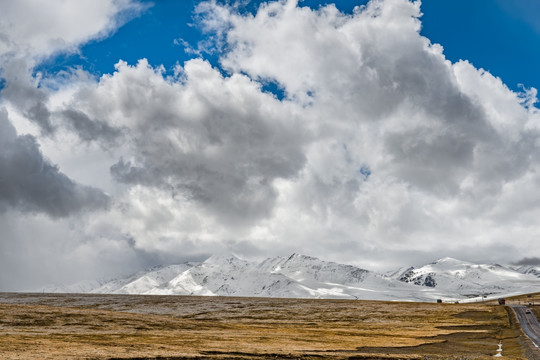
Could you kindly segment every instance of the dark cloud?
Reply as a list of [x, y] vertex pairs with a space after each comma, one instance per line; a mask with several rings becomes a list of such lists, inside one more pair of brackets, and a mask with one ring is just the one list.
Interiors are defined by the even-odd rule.
[[90, 119], [84, 112], [72, 109], [63, 110], [61, 114], [68, 124], [65, 124], [76, 133], [82, 140], [87, 142], [96, 141], [103, 142], [109, 144], [113, 143], [121, 134], [121, 130], [113, 127], [104, 122]]
[[[97, 141], [103, 144], [112, 144], [121, 134], [121, 130], [111, 126], [105, 122], [92, 119], [85, 113], [79, 110], [69, 108], [61, 111], [55, 123], [53, 121], [53, 115], [47, 105], [49, 96], [47, 92], [37, 86], [38, 79], [31, 76], [31, 72], [30, 65], [23, 59], [12, 59], [2, 66], [2, 75], [5, 80], [5, 86], [1, 92], [2, 97], [19, 110], [21, 114], [38, 126], [42, 135], [51, 136], [60, 126], [65, 127], [78, 135], [85, 142]], [[59, 122], [62, 118], [63, 122]]]
[[514, 263], [513, 264], [513, 265], [522, 266], [526, 265], [533, 266], [540, 266], [540, 257], [526, 257]]
[[23, 115], [36, 124], [44, 135], [52, 135], [56, 129], [51, 119], [51, 114], [46, 104], [48, 97], [47, 93], [30, 82], [36, 80], [30, 75], [31, 71], [31, 66], [25, 59], [15, 58], [8, 61], [2, 64], [2, 76], [5, 80], [5, 86], [1, 92], [2, 97], [20, 110]]
[[17, 136], [15, 129], [9, 120], [5, 109], [0, 109], [0, 210], [5, 210], [9, 208], [14, 208], [23, 212], [38, 212], [45, 213], [52, 217], [66, 217], [84, 210], [93, 210], [105, 208], [109, 205], [109, 197], [98, 189], [78, 184], [59, 171], [57, 167], [44, 158], [34, 137], [29, 135]]

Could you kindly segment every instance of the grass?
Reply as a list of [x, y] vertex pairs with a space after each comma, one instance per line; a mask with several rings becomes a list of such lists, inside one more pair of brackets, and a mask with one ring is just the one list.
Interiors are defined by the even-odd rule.
[[524, 359], [519, 327], [511, 322], [505, 307], [486, 304], [442, 304], [331, 300], [160, 296], [73, 295], [19, 294], [0, 294], [0, 359], [156, 359], [367, 359], [490, 359], [496, 353], [497, 345], [502, 340], [505, 357], [517, 360]]

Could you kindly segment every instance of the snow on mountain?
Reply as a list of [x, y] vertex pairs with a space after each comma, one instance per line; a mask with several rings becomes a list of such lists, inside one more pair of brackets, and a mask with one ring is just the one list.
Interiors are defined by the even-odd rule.
[[523, 274], [530, 274], [540, 278], [540, 267], [534, 266], [527, 265], [516, 268], [515, 269], [515, 270]]
[[58, 286], [39, 289], [39, 291], [56, 292], [180, 295], [237, 296], [308, 298], [329, 298], [381, 300], [432, 301], [439, 299], [453, 301], [488, 295], [492, 298], [513, 294], [540, 291], [540, 281], [532, 269], [514, 269], [495, 264], [480, 265], [449, 258], [444, 258], [429, 264], [418, 267], [403, 268], [384, 275], [350, 265], [324, 261], [317, 258], [298, 254], [285, 257], [269, 258], [259, 263], [243, 260], [233, 255], [223, 256], [213, 256], [201, 263], [188, 263], [176, 265], [154, 267], [125, 278], [98, 281], [82, 282], [69, 286]]
[[213, 256], [201, 264], [193, 267], [168, 282], [145, 293], [147, 294], [206, 295], [231, 296], [246, 296], [304, 298], [328, 298], [393, 300], [404, 299], [425, 301], [434, 299], [441, 294], [430, 291], [420, 291], [412, 286], [354, 266], [323, 261], [316, 258], [297, 254], [286, 257], [269, 258], [258, 264], [245, 261], [233, 256]]
[[361, 283], [370, 272], [350, 265], [345, 265], [332, 262], [323, 261], [313, 257], [298, 254], [294, 254], [287, 258], [281, 257], [266, 260], [259, 264], [259, 269], [283, 274], [291, 278], [301, 282], [307, 279], [322, 282], [344, 284], [348, 285]]
[[280, 274], [272, 274], [259, 270], [256, 264], [238, 258], [233, 255], [228, 256], [212, 256], [204, 262], [187, 270], [170, 281], [148, 292], [150, 294], [200, 295], [237, 296], [288, 297], [310, 297], [310, 293], [303, 285]]
[[403, 271], [394, 273], [392, 277], [403, 282], [444, 291], [448, 294], [457, 297], [475, 297], [479, 296], [521, 292], [522, 293], [540, 291], [540, 281], [532, 275], [520, 272], [498, 264], [475, 264], [447, 257], [417, 268], [411, 267]]
[[148, 292], [164, 283], [169, 281], [175, 277], [196, 265], [195, 263], [184, 263], [184, 264], [165, 266], [167, 267], [155, 267], [146, 272], [138, 273], [124, 281], [120, 280], [110, 282], [99, 288], [93, 290], [94, 293], [107, 293], [105, 292], [132, 294], [142, 294]]
[[435, 299], [440, 295], [434, 291], [419, 291], [414, 287], [376, 273], [350, 265], [345, 265], [321, 260], [317, 258], [298, 254], [294, 254], [288, 257], [279, 257], [267, 259], [258, 265], [258, 269], [275, 274], [280, 274], [300, 283], [310, 289], [311, 297], [332, 298], [347, 298], [381, 300], [416, 300], [423, 301]]

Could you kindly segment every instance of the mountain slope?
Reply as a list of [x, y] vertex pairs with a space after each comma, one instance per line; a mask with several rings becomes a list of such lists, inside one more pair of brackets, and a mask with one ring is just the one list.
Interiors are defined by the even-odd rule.
[[91, 291], [94, 293], [143, 294], [153, 289], [163, 283], [169, 281], [173, 278], [196, 265], [195, 263], [183, 263], [185, 264], [171, 265], [163, 267], [159, 266], [136, 274], [126, 279], [119, 279], [111, 281]]
[[226, 257], [214, 256], [184, 272], [161, 286], [148, 292], [148, 294], [204, 295], [235, 296], [261, 296], [284, 297], [309, 297], [309, 292], [299, 283], [280, 274], [269, 274], [258, 269], [256, 265], [231, 255]]

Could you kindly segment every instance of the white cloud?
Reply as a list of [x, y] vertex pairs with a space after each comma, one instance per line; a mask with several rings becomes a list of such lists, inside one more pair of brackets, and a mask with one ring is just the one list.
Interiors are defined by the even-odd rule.
[[82, 0], [74, 2], [59, 0], [44, 1], [34, 0], [5, 0], [0, 3], [0, 12], [2, 16], [0, 20], [0, 57], [15, 56], [45, 57], [59, 51], [78, 51], [78, 46], [92, 39], [103, 37], [114, 31], [127, 19], [143, 9], [143, 6], [132, 0]]
[[145, 59], [133, 67], [122, 62], [117, 65], [117, 72], [112, 76], [103, 77], [95, 89], [88, 88], [77, 94], [69, 106], [92, 118], [111, 119], [114, 126], [123, 128], [130, 144], [124, 157], [111, 167], [112, 174], [119, 182], [160, 188], [171, 196], [196, 202], [225, 222], [236, 223], [269, 215], [276, 195], [272, 183], [275, 178], [294, 178], [305, 162], [303, 151], [304, 136], [294, 112], [294, 105], [283, 104], [272, 96], [260, 91], [261, 85], [240, 74], [225, 78], [203, 60], [193, 60], [187, 63], [180, 78], [164, 79], [161, 71], [150, 67]]
[[42, 134], [51, 135], [58, 129], [47, 106], [48, 94], [47, 90], [39, 87], [42, 74], [32, 75], [35, 66], [41, 61], [60, 53], [76, 53], [80, 46], [88, 41], [108, 36], [126, 21], [142, 12], [147, 6], [133, 0], [83, 0], [75, 2], [56, 0], [46, 2], [33, 0], [8, 0], [0, 2], [0, 68], [0, 76], [5, 82], [1, 93], [3, 102], [7, 101], [27, 119], [37, 125]]
[[[463, 62], [452, 64], [444, 58], [441, 47], [420, 36], [419, 2], [395, 1], [374, 1], [350, 15], [340, 14], [332, 5], [317, 11], [298, 7], [295, 1], [269, 3], [261, 7], [255, 16], [241, 15], [233, 9], [206, 2], [202, 8], [208, 13], [207, 27], [212, 27], [227, 40], [227, 51], [221, 58], [222, 65], [232, 73], [244, 73], [259, 81], [277, 81], [288, 97], [279, 106], [294, 104], [300, 107], [301, 126], [314, 136], [305, 147], [306, 161], [298, 176], [292, 179], [277, 178], [274, 184], [279, 199], [272, 214], [252, 228], [258, 239], [253, 241], [270, 252], [274, 248], [317, 249], [318, 254], [327, 254], [333, 243], [342, 243], [357, 249], [374, 247], [396, 254], [405, 249], [435, 253], [449, 251], [466, 257], [470, 248], [460, 252], [475, 238], [480, 245], [493, 239], [494, 245], [505, 240], [499, 234], [513, 231], [511, 222], [497, 223], [492, 213], [506, 188], [517, 181], [524, 182], [536, 170], [536, 111], [522, 107], [521, 94], [513, 93], [496, 78]], [[366, 181], [359, 171], [364, 165], [373, 172]], [[522, 251], [528, 248], [528, 239], [513, 246]], [[335, 257], [343, 257], [344, 246], [336, 246]], [[528, 204], [522, 211], [534, 213], [536, 208]], [[353, 252], [349, 260], [364, 256]], [[259, 240], [262, 233], [273, 241]], [[486, 223], [493, 227], [492, 232], [485, 229]], [[494, 252], [484, 256], [503, 256]]]

